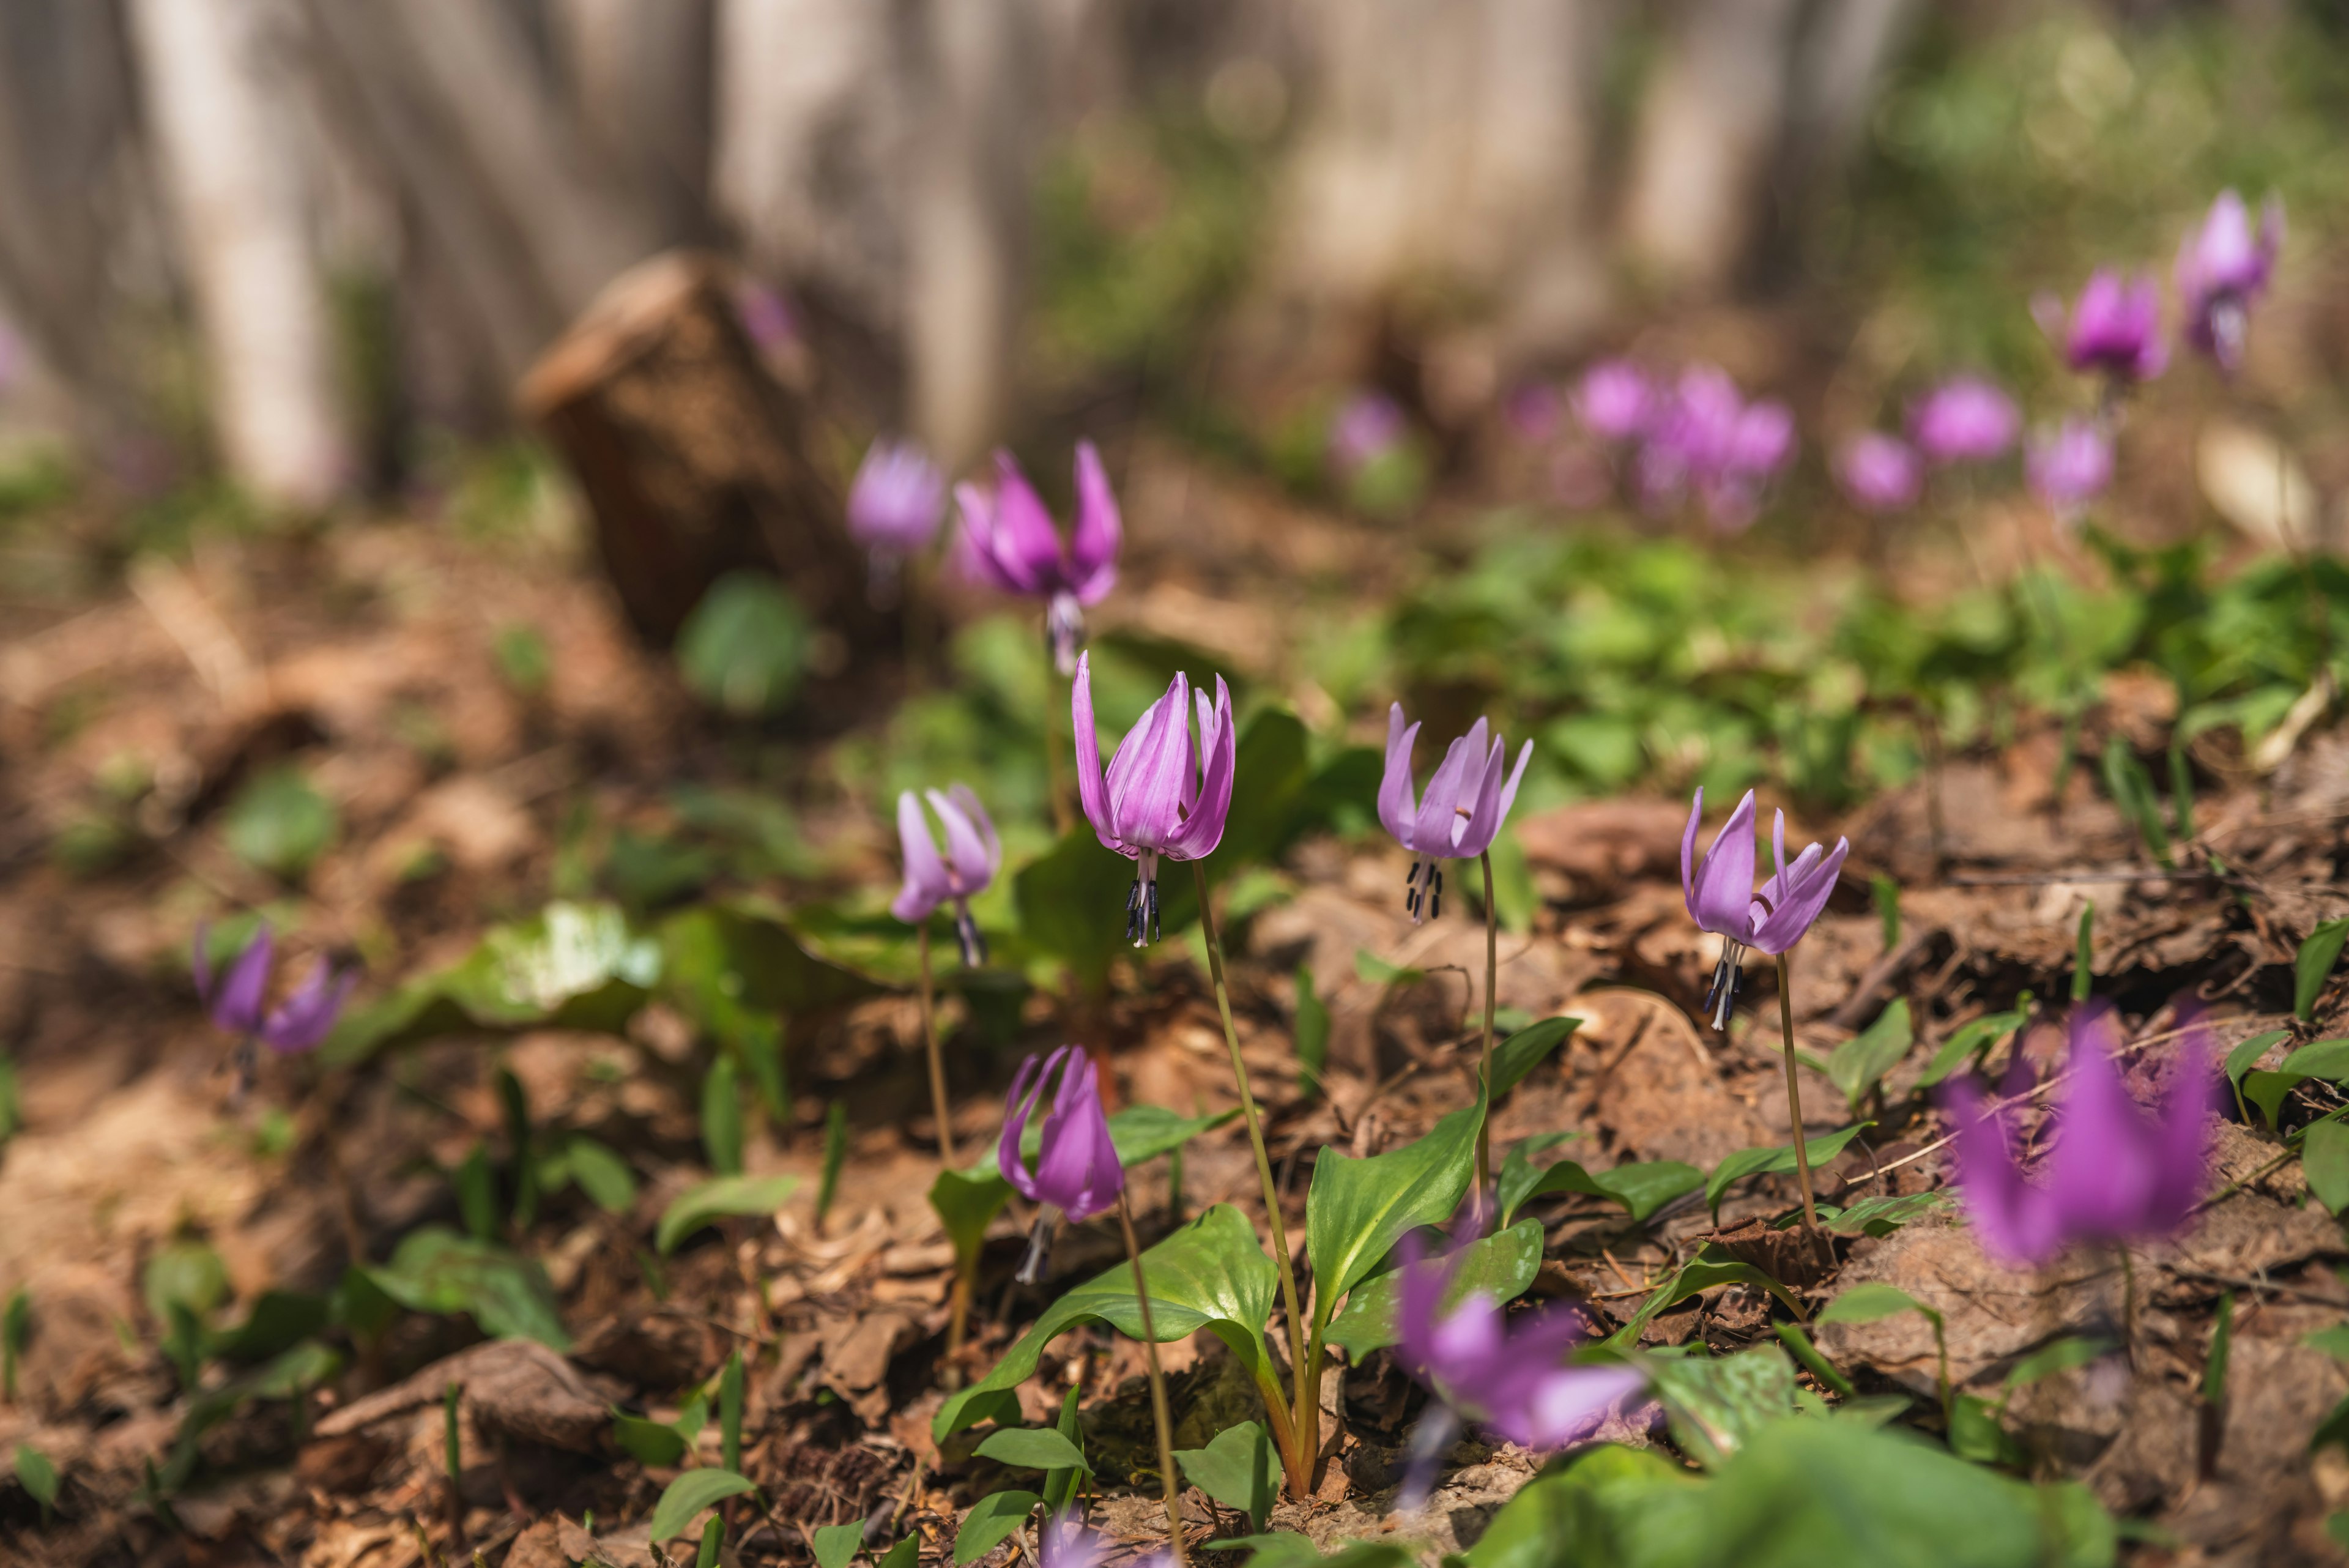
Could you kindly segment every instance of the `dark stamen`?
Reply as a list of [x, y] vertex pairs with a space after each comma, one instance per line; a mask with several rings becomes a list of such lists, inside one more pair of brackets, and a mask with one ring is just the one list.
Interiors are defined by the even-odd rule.
[[988, 961], [988, 949], [984, 939], [967, 907], [957, 906], [956, 929], [962, 960], [967, 969], [983, 966]]

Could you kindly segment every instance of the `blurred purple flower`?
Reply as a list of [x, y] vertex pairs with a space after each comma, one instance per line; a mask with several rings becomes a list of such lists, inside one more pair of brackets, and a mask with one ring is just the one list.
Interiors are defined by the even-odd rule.
[[[1045, 1057], [1030, 1054], [1019, 1067], [1007, 1102], [1006, 1119], [999, 1140], [998, 1167], [1005, 1180], [1022, 1195], [1044, 1207], [1019, 1275], [1021, 1282], [1036, 1283], [1049, 1251], [1053, 1210], [1078, 1223], [1113, 1208], [1123, 1187], [1123, 1176], [1100, 1099], [1095, 1064], [1081, 1046], [1064, 1045]], [[1043, 1122], [1037, 1167], [1031, 1174], [1023, 1160], [1020, 1147], [1027, 1122], [1040, 1107], [1057, 1070], [1058, 1077], [1050, 1112]]]
[[2053, 431], [2042, 431], [2033, 436], [2026, 457], [2027, 480], [2035, 494], [2061, 519], [2069, 521], [2108, 487], [2114, 473], [2114, 455], [2110, 437], [2099, 423], [2086, 417], [2070, 417]]
[[1366, 467], [1392, 452], [1404, 439], [1408, 428], [1406, 417], [1397, 403], [1386, 394], [1373, 390], [1355, 393], [1340, 408], [1330, 425], [1328, 440], [1329, 460], [1340, 475], [1350, 479]]
[[[1049, 1516], [1040, 1532], [1040, 1568], [1096, 1568], [1111, 1552], [1110, 1544], [1102, 1535], [1084, 1527], [1076, 1510], [1071, 1509]], [[1137, 1564], [1135, 1568], [1146, 1568], [1146, 1564]]]
[[901, 792], [896, 811], [904, 861], [904, 884], [890, 909], [898, 919], [916, 926], [925, 922], [941, 903], [952, 900], [956, 909], [956, 929], [964, 964], [974, 967], [986, 962], [986, 946], [968, 911], [968, 900], [986, 889], [1001, 865], [1002, 849], [991, 820], [973, 791], [957, 782], [944, 794], [931, 788], [925, 794], [945, 829], [947, 854], [942, 858], [914, 791]]
[[1745, 401], [1731, 377], [1714, 366], [1697, 366], [1683, 372], [1671, 392], [1650, 409], [1638, 471], [1642, 497], [1651, 505], [1668, 504], [1692, 488], [1702, 502], [1717, 531], [1740, 532], [1753, 522], [1764, 484], [1791, 460], [1796, 446], [1792, 411], [1775, 400]]
[[209, 950], [209, 926], [200, 926], [193, 940], [191, 969], [197, 990], [215, 1026], [234, 1037], [235, 1096], [241, 1100], [253, 1077], [254, 1044], [265, 1044], [279, 1055], [301, 1054], [317, 1047], [331, 1032], [357, 981], [357, 971], [336, 971], [323, 957], [316, 961], [305, 979], [274, 1008], [264, 1008], [274, 959], [274, 933], [265, 920], [216, 982]]
[[1527, 381], [1517, 386], [1506, 396], [1504, 412], [1514, 433], [1522, 441], [1533, 444], [1545, 443], [1557, 435], [1565, 407], [1564, 400], [1555, 386], [1546, 381]]
[[1593, 437], [1605, 441], [1626, 441], [1640, 434], [1646, 428], [1660, 396], [1646, 372], [1629, 360], [1612, 359], [1595, 364], [1585, 372], [1571, 400], [1574, 413], [1585, 431]]
[[1980, 376], [1961, 375], [1945, 381], [1924, 397], [1911, 411], [1911, 434], [1927, 459], [1937, 464], [1995, 460], [2013, 447], [2021, 430], [2021, 417], [2013, 400], [1997, 385]]
[[[1212, 705], [1204, 691], [1192, 693], [1186, 675], [1180, 671], [1120, 743], [1104, 773], [1100, 760], [1087, 655], [1079, 661], [1072, 691], [1072, 722], [1080, 796], [1084, 813], [1101, 844], [1137, 862], [1127, 906], [1127, 938], [1138, 948], [1159, 935], [1158, 862], [1161, 856], [1178, 861], [1199, 860], [1215, 850], [1222, 837], [1231, 805], [1237, 745], [1228, 688], [1219, 675]], [[1198, 726], [1195, 747], [1190, 728], [1195, 694]]]
[[1514, 768], [1507, 771], [1506, 743], [1496, 735], [1489, 740], [1487, 722], [1480, 717], [1464, 737], [1454, 740], [1431, 778], [1423, 799], [1414, 805], [1411, 753], [1421, 726], [1414, 722], [1406, 728], [1404, 711], [1398, 702], [1391, 707], [1384, 771], [1378, 798], [1379, 815], [1387, 830], [1414, 856], [1407, 881], [1406, 905], [1415, 924], [1425, 916], [1440, 916], [1443, 859], [1473, 858], [1485, 853], [1506, 817], [1530, 757], [1531, 742], [1523, 743]]
[[2168, 349], [2160, 333], [2158, 290], [2149, 274], [2127, 282], [2117, 270], [2106, 268], [2095, 271], [2073, 307], [2060, 337], [2066, 364], [2075, 371], [2102, 373], [2116, 383], [2154, 379], [2166, 368]]
[[2192, 1218], [2204, 1181], [2220, 1089], [2207, 1028], [2190, 1027], [2153, 1114], [2141, 1110], [2127, 1091], [2116, 1058], [2120, 1030], [2108, 1005], [2095, 1002], [2072, 1020], [2067, 1071], [2054, 1114], [2054, 1147], [2028, 1175], [2015, 1158], [2016, 1130], [2010, 1113], [1987, 1106], [1982, 1090], [1963, 1078], [1950, 1083], [1943, 1102], [1952, 1124], [1955, 1174], [1962, 1203], [1987, 1252], [2013, 1266], [2044, 1264], [2074, 1242], [2132, 1244], [2166, 1239], [2181, 1232]]
[[773, 354], [796, 347], [801, 336], [797, 317], [784, 295], [762, 283], [748, 280], [734, 291], [737, 318], [752, 343], [764, 353]]
[[2214, 202], [2201, 225], [2182, 241], [2174, 273], [2189, 341], [2230, 374], [2240, 365], [2247, 337], [2249, 306], [2266, 290], [2284, 236], [2284, 212], [2280, 199], [2271, 195], [2265, 203], [2255, 236], [2245, 203], [2233, 190], [2226, 190]]
[[962, 519], [962, 553], [966, 572], [1006, 592], [1046, 600], [1047, 631], [1057, 667], [1064, 675], [1072, 673], [1083, 631], [1081, 607], [1099, 602], [1114, 585], [1123, 529], [1119, 508], [1094, 446], [1081, 441], [1074, 456], [1079, 506], [1071, 537], [1065, 547], [1050, 515], [1009, 452], [996, 452], [997, 483], [992, 495], [969, 483], [955, 487]]
[[876, 556], [895, 558], [912, 555], [929, 545], [942, 519], [947, 489], [944, 477], [915, 441], [876, 439], [868, 449], [854, 477], [846, 508], [851, 535]]
[[1592, 1439], [1603, 1423], [1645, 1387], [1644, 1375], [1627, 1366], [1570, 1366], [1567, 1356], [1590, 1334], [1588, 1321], [1572, 1309], [1529, 1314], [1512, 1330], [1500, 1306], [1485, 1292], [1471, 1293], [1447, 1314], [1442, 1303], [1458, 1267], [1458, 1257], [1423, 1262], [1407, 1244], [1397, 1303], [1399, 1364], [1429, 1386], [1444, 1404], [1421, 1417], [1402, 1508], [1416, 1508], [1462, 1421], [1474, 1422], [1529, 1449], [1552, 1451]]
[[1702, 786], [1696, 790], [1682, 844], [1682, 876], [1686, 910], [1701, 929], [1721, 936], [1724, 945], [1706, 1001], [1715, 1030], [1725, 1030], [1747, 947], [1774, 956], [1790, 950], [1823, 912], [1848, 852], [1847, 840], [1840, 838], [1832, 852], [1813, 842], [1789, 867], [1785, 855], [1785, 816], [1775, 813], [1772, 842], [1775, 875], [1757, 889], [1754, 885], [1755, 800], [1749, 789], [1701, 861], [1694, 854], [1702, 815]]
[[1837, 477], [1845, 494], [1857, 506], [1869, 513], [1885, 514], [1903, 510], [1916, 504], [1922, 488], [1922, 463], [1915, 449], [1900, 438], [1877, 431], [1867, 431], [1854, 438], [1843, 448], [1837, 464]]

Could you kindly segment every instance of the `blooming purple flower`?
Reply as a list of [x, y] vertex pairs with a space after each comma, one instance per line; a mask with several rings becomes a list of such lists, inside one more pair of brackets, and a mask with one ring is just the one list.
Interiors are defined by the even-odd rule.
[[2244, 201], [2230, 189], [2218, 196], [2200, 226], [2183, 239], [2173, 277], [2181, 300], [2188, 339], [2230, 374], [2240, 366], [2246, 338], [2249, 307], [2266, 289], [2283, 239], [2284, 215], [2280, 199], [2269, 197], [2255, 236]]
[[[1054, 1210], [1078, 1223], [1113, 1208], [1123, 1188], [1123, 1176], [1100, 1098], [1095, 1064], [1081, 1046], [1064, 1045], [1045, 1057], [1031, 1054], [1020, 1065], [1007, 1102], [1006, 1119], [999, 1140], [998, 1163], [1001, 1175], [1015, 1190], [1044, 1208], [1019, 1276], [1023, 1282], [1036, 1282], [1049, 1249]], [[1042, 1124], [1038, 1162], [1031, 1174], [1021, 1157], [1022, 1136], [1057, 1070], [1059, 1075], [1050, 1111]]]
[[2116, 1058], [2120, 1032], [2109, 1006], [2092, 1003], [2072, 1020], [2067, 1073], [2054, 1114], [2054, 1147], [2028, 1175], [2016, 1160], [2012, 1113], [1989, 1108], [1979, 1087], [1961, 1078], [1945, 1090], [1945, 1106], [1952, 1121], [1955, 1174], [1963, 1205], [1987, 1251], [2016, 1267], [2045, 1262], [2074, 1242], [2126, 1243], [2161, 1240], [2180, 1232], [2192, 1217], [2204, 1179], [2219, 1092], [2207, 1029], [2191, 1028], [2153, 1114], [2140, 1110], [2127, 1090]]
[[1588, 1323], [1578, 1312], [1553, 1310], [1526, 1315], [1513, 1331], [1495, 1300], [1483, 1291], [1470, 1293], [1447, 1314], [1442, 1304], [1457, 1268], [1457, 1258], [1423, 1262], [1407, 1253], [1397, 1294], [1398, 1360], [1438, 1394], [1446, 1409], [1425, 1417], [1413, 1443], [1413, 1474], [1405, 1490], [1422, 1499], [1433, 1467], [1464, 1418], [1532, 1449], [1557, 1449], [1589, 1440], [1605, 1420], [1642, 1390], [1646, 1378], [1629, 1366], [1569, 1366], [1566, 1357], [1588, 1334]]
[[[1177, 672], [1165, 693], [1144, 712], [1117, 747], [1103, 776], [1090, 687], [1089, 654], [1079, 659], [1072, 690], [1072, 720], [1080, 799], [1085, 815], [1102, 845], [1136, 861], [1136, 876], [1127, 899], [1127, 938], [1138, 948], [1159, 935], [1158, 862], [1161, 857], [1178, 861], [1203, 859], [1221, 842], [1231, 803], [1237, 742], [1227, 685], [1218, 675], [1212, 705], [1204, 691], [1193, 694], [1186, 675]], [[1190, 728], [1195, 694], [1197, 722], [1195, 748]]]
[[1110, 1552], [1110, 1543], [1100, 1534], [1085, 1528], [1077, 1511], [1071, 1509], [1049, 1516], [1040, 1532], [1040, 1568], [1096, 1568]]
[[2127, 283], [2117, 270], [2106, 268], [2095, 271], [2073, 307], [2061, 340], [2066, 363], [2075, 372], [2100, 372], [2117, 383], [2148, 380], [2159, 375], [2168, 363], [2168, 348], [2160, 334], [2158, 293], [2151, 275], [2142, 275]]
[[1405, 415], [1392, 399], [1378, 391], [1362, 391], [1348, 399], [1332, 421], [1328, 438], [1328, 454], [1332, 466], [1343, 476], [1350, 478], [1394, 450], [1404, 438], [1408, 429]]
[[915, 441], [879, 439], [869, 447], [854, 479], [846, 507], [851, 535], [879, 557], [892, 560], [916, 553], [931, 542], [942, 518], [947, 489], [944, 477]]
[[1684, 371], [1671, 392], [1650, 410], [1639, 465], [1640, 488], [1651, 504], [1667, 504], [1692, 488], [1703, 503], [1714, 528], [1724, 533], [1741, 531], [1754, 521], [1762, 486], [1795, 455], [1795, 437], [1792, 412], [1782, 403], [1766, 400], [1747, 403], [1728, 374], [1714, 366], [1697, 366]]
[[1899, 438], [1877, 431], [1867, 431], [1851, 440], [1843, 449], [1837, 464], [1837, 477], [1846, 495], [1864, 511], [1879, 514], [1897, 512], [1914, 504], [1922, 490], [1922, 464], [1915, 449]]
[[1749, 789], [1701, 861], [1695, 857], [1695, 843], [1702, 817], [1703, 794], [1698, 787], [1683, 836], [1681, 857], [1685, 909], [1701, 929], [1723, 937], [1724, 945], [1706, 1002], [1715, 1030], [1725, 1030], [1747, 947], [1774, 956], [1789, 950], [1807, 931], [1826, 907], [1849, 848], [1842, 837], [1831, 852], [1811, 843], [1790, 867], [1785, 855], [1785, 818], [1782, 811], [1775, 815], [1773, 836], [1774, 876], [1758, 888], [1754, 886], [1755, 801]]
[[1963, 375], [1949, 379], [1930, 392], [1911, 410], [1911, 434], [1928, 460], [1937, 464], [1995, 460], [2013, 447], [2020, 431], [2021, 416], [2011, 398], [1993, 383], [1979, 376]]
[[316, 1048], [331, 1031], [357, 978], [355, 971], [334, 972], [325, 959], [316, 959], [305, 980], [282, 1002], [264, 1018], [259, 1033], [260, 1038], [279, 1054], [299, 1054]]
[[200, 998], [207, 1006], [215, 1026], [236, 1039], [233, 1054], [236, 1096], [241, 1099], [254, 1075], [254, 1044], [262, 1042], [281, 1056], [304, 1054], [318, 1046], [333, 1028], [357, 981], [356, 971], [335, 971], [324, 958], [316, 961], [303, 981], [275, 1007], [264, 1009], [274, 957], [274, 933], [265, 920], [217, 982], [209, 954], [209, 926], [199, 926], [191, 951], [191, 969]]
[[2111, 438], [2097, 421], [2083, 417], [2072, 417], [2052, 431], [2042, 431], [2033, 436], [2026, 456], [2026, 472], [2033, 492], [2062, 519], [2068, 521], [2108, 487], [2115, 469]]
[[1414, 805], [1412, 753], [1420, 724], [1405, 724], [1404, 711], [1398, 702], [1391, 707], [1384, 771], [1377, 803], [1381, 824], [1414, 857], [1407, 880], [1406, 905], [1415, 924], [1424, 916], [1440, 916], [1443, 859], [1472, 858], [1485, 853], [1506, 817], [1530, 757], [1531, 742], [1521, 746], [1514, 769], [1507, 771], [1506, 742], [1495, 735], [1489, 742], [1487, 722], [1480, 717], [1464, 737], [1454, 740], [1429, 782], [1423, 797]]
[[210, 955], [209, 923], [198, 926], [191, 954], [191, 970], [200, 999], [208, 1006], [214, 1026], [231, 1035], [248, 1036], [257, 1033], [263, 1019], [263, 1004], [274, 956], [274, 933], [269, 923], [264, 920], [242, 952], [233, 961], [217, 988]]
[[1083, 632], [1082, 607], [1099, 602], [1114, 585], [1122, 533], [1120, 511], [1096, 450], [1089, 441], [1076, 448], [1077, 515], [1071, 539], [1065, 546], [1048, 510], [1008, 452], [996, 452], [997, 483], [992, 495], [971, 483], [957, 484], [955, 493], [962, 516], [962, 552], [966, 571], [1006, 592], [1046, 600], [1047, 631], [1057, 666], [1063, 675], [1072, 673]]
[[943, 794], [932, 788], [925, 794], [945, 830], [947, 854], [942, 858], [914, 791], [902, 791], [896, 808], [904, 862], [904, 885], [890, 909], [898, 919], [916, 926], [925, 922], [940, 904], [951, 900], [956, 909], [956, 930], [965, 965], [976, 966], [986, 962], [986, 948], [967, 903], [988, 887], [1001, 865], [1002, 846], [989, 817], [973, 791], [957, 782]]
[[1628, 360], [1612, 359], [1595, 364], [1585, 372], [1571, 400], [1575, 415], [1588, 434], [1606, 441], [1626, 441], [1644, 432], [1660, 398], [1647, 373]]

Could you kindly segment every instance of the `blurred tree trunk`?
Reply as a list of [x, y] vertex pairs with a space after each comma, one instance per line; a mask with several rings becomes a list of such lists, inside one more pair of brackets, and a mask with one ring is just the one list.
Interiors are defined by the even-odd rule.
[[171, 203], [202, 331], [212, 416], [227, 471], [256, 497], [274, 504], [313, 509], [331, 500], [351, 476], [351, 452], [340, 405], [332, 321], [317, 262], [295, 134], [297, 119], [288, 91], [283, 16], [263, 0], [131, 0], [129, 14], [154, 147]]
[[596, 158], [639, 187], [661, 208], [665, 224], [673, 234], [692, 234], [705, 230], [711, 148], [714, 63], [712, 0], [554, 0], [550, 20], [577, 119]]
[[1704, 293], [1731, 283], [1758, 230], [1785, 114], [1800, 8], [1797, 0], [1691, 0], [1676, 16], [1641, 102], [1622, 219], [1624, 242], [1630, 254], [1671, 284]]
[[876, 336], [895, 337], [905, 315], [907, 161], [914, 101], [899, 9], [873, 0], [719, 0], [713, 203], [740, 240], [755, 272], [785, 280]]
[[68, 400], [67, 420], [83, 440], [105, 453], [144, 422], [141, 393], [122, 348], [126, 316], [125, 280], [145, 267], [159, 296], [163, 286], [150, 186], [137, 137], [129, 62], [116, 8], [88, 0], [13, 0], [0, 6], [0, 289], [14, 328], [24, 333]]
[[927, 50], [916, 78], [921, 117], [915, 137], [907, 226], [906, 332], [912, 428], [941, 462], [952, 469], [975, 459], [1004, 429], [1027, 264], [1031, 161], [1043, 119], [1038, 29], [1024, 0], [923, 0], [921, 35]]
[[1803, 235], [1813, 231], [1823, 202], [1832, 194], [1834, 178], [1847, 167], [1866, 129], [1869, 112], [1920, 10], [1918, 0], [1823, 0], [1806, 25], [1795, 61], [1795, 83], [1777, 180], [1789, 197], [1781, 213], [1777, 252], [1790, 258], [1798, 254]]

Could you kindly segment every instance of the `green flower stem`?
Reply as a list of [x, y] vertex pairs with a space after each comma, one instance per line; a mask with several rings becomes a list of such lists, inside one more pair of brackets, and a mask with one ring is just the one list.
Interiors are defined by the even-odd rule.
[[1169, 1532], [1169, 1543], [1174, 1563], [1180, 1568], [1187, 1562], [1179, 1511], [1179, 1483], [1172, 1446], [1172, 1424], [1164, 1382], [1160, 1365], [1138, 1239], [1132, 1222], [1130, 1205], [1122, 1187], [1118, 1198], [1118, 1213], [1128, 1251], [1142, 1326]]
[[[1309, 1431], [1309, 1413], [1318, 1412], [1318, 1398], [1308, 1401], [1309, 1383], [1318, 1390], [1319, 1375], [1308, 1363], [1304, 1324], [1276, 1184], [1259, 1116], [1239, 1047], [1229, 999], [1222, 947], [1212, 912], [1211, 897], [1202, 861], [1193, 860], [1200, 917], [1217, 1005], [1259, 1177], [1285, 1309], [1297, 1401], [1296, 1426], [1300, 1436]], [[1309, 1459], [1310, 1449], [1304, 1449], [1299, 1457]]]
[[1788, 1099], [1798, 1179], [1806, 1224], [1815, 1233], [1817, 1228], [1812, 1176], [1807, 1154], [1807, 1141], [1800, 1103], [1795, 1043], [1791, 1013], [1791, 969], [1789, 953], [1776, 955], [1780, 1010]]

